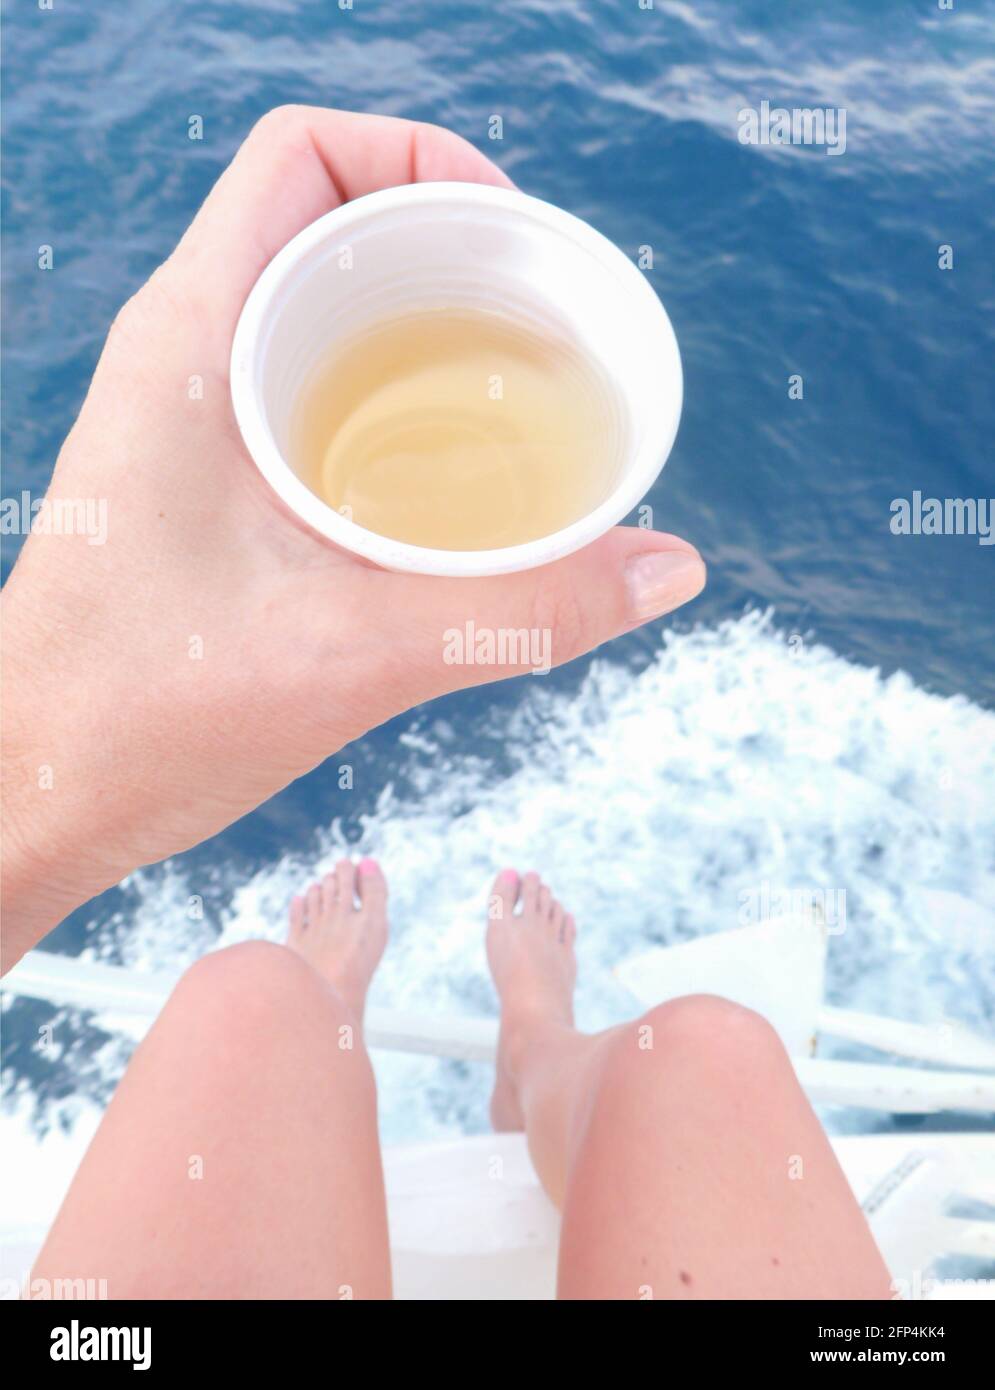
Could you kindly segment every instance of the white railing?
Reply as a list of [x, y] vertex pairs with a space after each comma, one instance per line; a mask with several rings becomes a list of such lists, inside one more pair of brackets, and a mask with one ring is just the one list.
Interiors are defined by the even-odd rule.
[[[939, 1036], [936, 1029], [823, 1006], [816, 1014], [816, 1029], [908, 1058], [940, 1064], [944, 1069], [794, 1057], [798, 1077], [812, 1101], [894, 1113], [925, 1114], [948, 1110], [995, 1114], [995, 1046], [952, 1024]], [[141, 972], [38, 950], [29, 953], [0, 982], [0, 991], [109, 1015], [133, 1019], [142, 1028], [151, 1025], [179, 977], [162, 973]], [[497, 1042], [497, 1020], [459, 1016], [440, 1017], [373, 1008], [367, 1012], [365, 1031], [370, 1048], [485, 1062], [493, 1061]]]

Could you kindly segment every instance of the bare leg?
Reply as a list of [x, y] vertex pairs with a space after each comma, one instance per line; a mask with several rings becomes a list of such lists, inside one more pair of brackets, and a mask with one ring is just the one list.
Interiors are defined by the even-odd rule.
[[714, 996], [690, 996], [659, 1006], [636, 1021], [595, 1036], [579, 1034], [572, 1023], [574, 925], [534, 874], [521, 880], [505, 871], [493, 888], [501, 910], [488, 927], [488, 955], [502, 1002], [501, 1051], [492, 1114], [496, 1129], [524, 1128], [540, 1179], [563, 1213], [558, 1295], [568, 1299], [715, 1298], [889, 1298], [889, 1276], [862, 1214], [776, 1034], [758, 1015]]
[[288, 946], [251, 942], [207, 956], [186, 973], [131, 1062], [68, 1193], [34, 1270], [35, 1277], [106, 1279], [111, 1298], [389, 1298], [391, 1293], [387, 1227], [373, 1077], [360, 1032], [366, 989], [386, 943], [386, 885], [378, 867], [365, 860], [358, 873], [346, 862], [292, 905]]

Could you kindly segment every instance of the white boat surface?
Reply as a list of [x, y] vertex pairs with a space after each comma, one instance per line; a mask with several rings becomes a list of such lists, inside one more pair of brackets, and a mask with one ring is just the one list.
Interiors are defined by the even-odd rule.
[[[633, 995], [634, 1011], [683, 994], [706, 992], [725, 996], [763, 1013], [778, 1030], [812, 1102], [887, 1114], [995, 1116], [995, 1045], [952, 1022], [932, 1027], [825, 1006], [822, 996], [827, 933], [812, 914], [788, 916], [648, 951], [621, 963], [616, 973]], [[559, 1216], [539, 1185], [522, 1135], [489, 1134], [387, 1148], [384, 1156], [396, 1297], [403, 1299], [548, 1299], [555, 1296]], [[933, 1272], [939, 1262], [957, 1257], [969, 1268], [995, 1268], [995, 1131], [849, 1134], [831, 1139], [851, 1187], [864, 1208], [894, 1280], [898, 1298], [995, 1298], [995, 1278], [938, 1278]], [[102, 1026], [141, 1036], [161, 1008], [176, 979], [34, 950], [2, 980], [2, 991], [97, 1012]], [[474, 1061], [493, 1059], [497, 1032], [494, 1019], [433, 1017], [373, 1010], [366, 1021], [370, 1048], [428, 1053]], [[25, 1276], [45, 1234], [41, 1226], [18, 1227], [8, 1220], [1, 1231], [0, 1276], [9, 1294]], [[830, 1035], [883, 1053], [879, 1062], [849, 1061], [817, 1056], [821, 1038]], [[968, 1218], [951, 1214], [967, 1202], [983, 1213]]]

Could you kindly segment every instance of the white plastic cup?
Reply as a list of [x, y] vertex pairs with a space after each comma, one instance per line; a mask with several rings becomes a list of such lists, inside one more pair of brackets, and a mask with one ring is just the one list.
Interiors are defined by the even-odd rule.
[[[344, 204], [304, 229], [275, 256], [250, 292], [234, 335], [230, 372], [234, 412], [247, 449], [264, 477], [289, 509], [321, 536], [389, 570], [448, 576], [496, 575], [541, 566], [588, 545], [631, 511], [650, 488], [670, 453], [682, 409], [682, 374], [678, 346], [668, 315], [643, 274], [618, 248], [584, 222], [554, 206], [513, 190], [469, 183], [419, 183], [380, 191]], [[302, 385], [333, 348], [390, 318], [439, 308], [497, 310], [536, 330], [566, 331], [605, 384], [611, 398], [615, 454], [610, 491], [599, 505], [578, 520], [547, 536], [505, 548], [466, 551], [426, 548], [381, 536], [347, 519], [310, 490], [288, 462], [291, 421]]]

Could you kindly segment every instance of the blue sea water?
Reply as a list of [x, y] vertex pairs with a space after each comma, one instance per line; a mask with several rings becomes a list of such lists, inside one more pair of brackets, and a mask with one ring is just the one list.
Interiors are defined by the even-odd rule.
[[[212, 841], [165, 867], [148, 870], [74, 915], [45, 946], [149, 968], [179, 966], [216, 941], [278, 932], [289, 894], [345, 847], [378, 854], [391, 877], [394, 937], [373, 1002], [434, 1011], [493, 1013], [480, 942], [487, 875], [505, 861], [543, 869], [582, 923], [580, 1020], [593, 1027], [632, 1010], [610, 970], [626, 953], [734, 923], [740, 891], [763, 881], [846, 890], [849, 930], [832, 945], [828, 986], [833, 1002], [920, 1020], [960, 1019], [984, 1031], [995, 1023], [995, 609], [995, 550], [972, 536], [893, 536], [889, 524], [895, 498], [986, 498], [993, 492], [995, 6], [990, 0], [941, 11], [929, 0], [818, 0], [792, 7], [751, 1], [509, 0], [499, 6], [431, 0], [358, 0], [346, 11], [327, 0], [140, 0], [124, 7], [56, 0], [51, 12], [23, 3], [5, 16], [3, 494], [42, 490], [116, 310], [169, 251], [255, 119], [278, 103], [303, 102], [406, 116], [450, 126], [493, 157], [522, 188], [586, 218], [631, 254], [653, 247], [651, 280], [671, 315], [684, 357], [687, 403], [675, 451], [649, 497], [657, 525], [693, 539], [710, 564], [709, 590], [678, 619], [631, 634], [563, 671], [452, 696], [376, 730]], [[91, 1019], [59, 1012], [59, 1055], [41, 1056], [32, 1045], [51, 1008], [16, 1002], [4, 1020], [8, 1082], [48, 1120], [82, 1097], [103, 1099], [125, 1055]], [[387, 1138], [481, 1128], [487, 1081], [476, 1067], [378, 1057]], [[761, 104], [846, 109], [846, 152], [740, 143], [738, 111]], [[55, 270], [36, 269], [40, 244], [55, 247]], [[204, 897], [206, 921], [188, 921], [189, 895]], [[353, 764], [355, 789], [340, 791], [336, 768]], [[187, 138], [192, 114], [203, 116], [204, 140]], [[788, 378], [803, 377], [804, 399], [789, 400]], [[939, 269], [939, 246], [953, 247], [953, 270]], [[503, 139], [488, 138], [493, 114], [503, 117]]]

